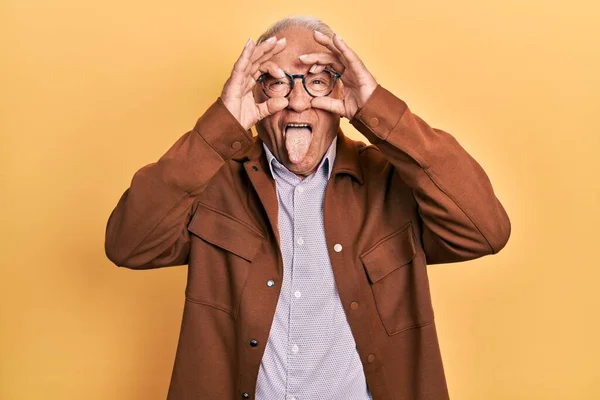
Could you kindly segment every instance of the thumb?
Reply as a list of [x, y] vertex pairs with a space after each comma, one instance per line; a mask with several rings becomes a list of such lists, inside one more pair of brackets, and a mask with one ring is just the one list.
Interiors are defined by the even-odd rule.
[[269, 98], [268, 100], [262, 103], [256, 104], [258, 120], [261, 120], [275, 113], [284, 109], [288, 104], [288, 99], [284, 98]]
[[311, 102], [312, 107], [317, 108], [334, 113], [341, 116], [345, 116], [346, 111], [343, 101], [339, 99], [335, 99], [331, 97], [314, 97]]

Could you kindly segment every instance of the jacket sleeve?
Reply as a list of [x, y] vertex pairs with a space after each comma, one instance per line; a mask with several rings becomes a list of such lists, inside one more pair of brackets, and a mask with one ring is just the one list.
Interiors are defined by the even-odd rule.
[[155, 163], [145, 166], [135, 173], [130, 186], [124, 193], [109, 218], [106, 229], [105, 250], [107, 257], [116, 265], [136, 269], [144, 269], [186, 264], [188, 259], [190, 240], [187, 226], [193, 212], [194, 200], [204, 189], [211, 179], [228, 160], [237, 153], [246, 149], [253, 141], [251, 133], [245, 130], [218, 99], [199, 119], [193, 129], [185, 134]]
[[422, 241], [428, 264], [456, 262], [472, 259], [500, 251], [506, 244], [510, 235], [511, 225], [505, 210], [495, 195], [489, 179], [482, 168], [459, 144], [454, 137], [445, 132], [431, 127], [408, 109], [407, 104], [379, 85], [374, 93], [354, 117], [350, 123], [384, 154], [404, 182], [412, 188], [422, 224]]

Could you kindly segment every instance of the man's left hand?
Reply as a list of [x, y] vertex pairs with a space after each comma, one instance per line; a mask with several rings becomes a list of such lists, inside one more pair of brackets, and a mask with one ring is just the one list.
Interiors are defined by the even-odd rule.
[[315, 30], [314, 37], [317, 42], [329, 49], [332, 53], [311, 53], [300, 56], [301, 63], [312, 65], [310, 72], [318, 72], [323, 70], [327, 65], [331, 65], [336, 71], [342, 75], [341, 80], [343, 85], [341, 98], [335, 98], [330, 96], [313, 98], [311, 103], [313, 107], [332, 112], [351, 120], [357, 112], [366, 102], [377, 87], [377, 82], [354, 51], [353, 52], [337, 34], [331, 38]]

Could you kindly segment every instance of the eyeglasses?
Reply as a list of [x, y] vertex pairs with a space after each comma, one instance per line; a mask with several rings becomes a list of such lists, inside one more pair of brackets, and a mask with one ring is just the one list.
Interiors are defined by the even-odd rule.
[[275, 78], [268, 73], [264, 73], [256, 80], [262, 84], [263, 91], [269, 98], [288, 97], [291, 93], [294, 87], [295, 79], [301, 78], [303, 86], [307, 93], [313, 97], [322, 97], [327, 96], [334, 90], [337, 80], [342, 76], [338, 73], [329, 69], [325, 69], [317, 74], [310, 73], [306, 74], [291, 74], [284, 72], [286, 76], [283, 78]]

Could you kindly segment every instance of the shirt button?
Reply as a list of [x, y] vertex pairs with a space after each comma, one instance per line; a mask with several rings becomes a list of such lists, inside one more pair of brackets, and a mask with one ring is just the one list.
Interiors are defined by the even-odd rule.
[[255, 347], [259, 346], [258, 345], [258, 341], [254, 339], [253, 338], [250, 342], [250, 346]]
[[296, 291], [294, 294], [296, 298], [300, 298], [301, 297], [301, 293], [300, 291]]
[[297, 190], [299, 193], [303, 193], [304, 191], [304, 187], [302, 186], [297, 186]]
[[299, 348], [295, 343], [292, 348], [292, 352], [294, 353], [298, 353], [299, 349]]
[[274, 280], [270, 280], [272, 279], [268, 280], [266, 284], [267, 284], [268, 287], [273, 287], [275, 284]]
[[342, 251], [342, 245], [338, 243], [339, 244], [335, 244], [334, 247], [335, 252], [339, 252], [338, 253]]
[[371, 363], [375, 360], [375, 356], [374, 354], [370, 354], [368, 357], [368, 362]]
[[238, 141], [236, 141], [232, 143], [231, 147], [235, 150], [239, 150], [242, 146], [240, 142]]
[[378, 118], [377, 118], [374, 117], [369, 119], [369, 125], [373, 128], [378, 127], [380, 122]]
[[359, 307], [359, 303], [357, 302], [352, 302], [351, 305], [351, 309], [353, 310], [357, 310]]
[[304, 241], [302, 237], [298, 238], [297, 241], [298, 245], [303, 245]]

